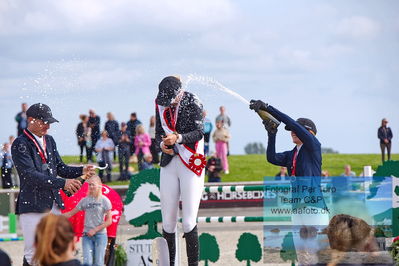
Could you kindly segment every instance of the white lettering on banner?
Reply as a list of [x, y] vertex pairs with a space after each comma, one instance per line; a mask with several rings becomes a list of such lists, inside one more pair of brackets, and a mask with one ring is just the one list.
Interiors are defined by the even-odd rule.
[[273, 199], [277, 197], [276, 193], [269, 191], [266, 192], [262, 191], [243, 191], [239, 192], [216, 192], [210, 193], [204, 192], [202, 196], [202, 200], [204, 201], [211, 200], [243, 200], [262, 199], [264, 198], [269, 199]]

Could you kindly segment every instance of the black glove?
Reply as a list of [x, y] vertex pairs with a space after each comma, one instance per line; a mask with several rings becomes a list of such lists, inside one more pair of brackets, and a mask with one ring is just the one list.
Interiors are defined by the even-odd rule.
[[277, 133], [278, 129], [277, 130], [278, 126], [278, 125], [271, 120], [267, 119], [269, 120], [263, 120], [262, 123], [263, 123], [265, 128], [269, 134], [271, 134], [275, 135]]
[[255, 110], [253, 111], [258, 112], [259, 110], [263, 110], [266, 111], [268, 104], [263, 102], [264, 101], [258, 100], [251, 100], [250, 103], [250, 109]]

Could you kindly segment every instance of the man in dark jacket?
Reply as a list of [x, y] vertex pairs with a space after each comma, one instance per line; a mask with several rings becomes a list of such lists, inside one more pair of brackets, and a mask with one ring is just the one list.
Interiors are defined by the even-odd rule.
[[169, 249], [170, 265], [174, 266], [175, 252], [175, 234], [180, 197], [182, 202], [183, 226], [184, 235], [186, 240], [186, 247], [189, 266], [198, 266], [199, 257], [198, 234], [196, 220], [204, 183], [204, 168], [206, 164], [206, 159], [204, 155], [203, 124], [203, 111], [201, 102], [195, 95], [182, 89], [180, 78], [171, 76], [163, 79], [159, 85], [159, 91], [156, 100], [156, 137], [157, 145], [162, 149], [160, 180], [160, 189], [163, 235], [167, 241]]
[[[118, 145], [119, 133], [119, 125], [114, 116], [113, 113], [109, 112], [107, 114], [107, 119], [108, 119], [105, 124], [105, 129], [108, 133], [108, 137], [112, 140], [116, 148]], [[116, 159], [116, 149], [113, 152], [113, 157], [115, 161]]]
[[93, 153], [95, 150], [95, 146], [100, 137], [100, 118], [95, 112], [92, 108], [90, 111], [89, 109], [89, 116], [88, 125], [91, 129], [91, 147], [88, 149], [89, 153], [87, 157], [89, 163], [93, 161], [92, 159]]
[[137, 119], [137, 115], [134, 111], [132, 114], [131, 112], [130, 120], [126, 123], [127, 125], [127, 129], [129, 136], [131, 140], [132, 146], [131, 144], [130, 149], [131, 155], [134, 154], [135, 150], [135, 145], [133, 145], [135, 136], [136, 134], [136, 127], [141, 124], [141, 121]]
[[21, 135], [23, 131], [23, 130], [27, 128], [27, 119], [26, 112], [28, 108], [28, 107], [27, 103], [22, 103], [21, 108], [22, 108], [21, 112], [20, 112], [16, 115], [15, 119], [17, 123], [17, 136]]
[[24, 265], [31, 265], [34, 252], [34, 234], [36, 226], [42, 217], [50, 211], [56, 213], [60, 213], [60, 209], [64, 208], [59, 190], [62, 189], [69, 191], [73, 194], [80, 188], [81, 184], [78, 180], [72, 179], [87, 173], [90, 176], [95, 173], [93, 166], [77, 167], [71, 167], [64, 164], [57, 150], [56, 144], [54, 140], [47, 132], [51, 123], [58, 122], [52, 115], [50, 108], [44, 104], [39, 103], [33, 105], [27, 110], [28, 128], [13, 142], [12, 149], [12, 158], [16, 167], [20, 180], [20, 191], [17, 199], [16, 210], [16, 214], [19, 214], [19, 220], [21, 225], [25, 243], [24, 254]]
[[314, 236], [318, 228], [326, 227], [328, 224], [328, 212], [321, 189], [321, 167], [322, 163], [321, 146], [320, 142], [316, 138], [317, 129], [312, 120], [305, 118], [300, 118], [295, 121], [287, 115], [281, 112], [275, 108], [259, 100], [258, 101], [252, 100], [249, 107], [259, 113], [259, 110], [266, 111], [278, 120], [286, 125], [285, 129], [291, 131], [292, 140], [296, 146], [291, 150], [280, 153], [276, 153], [275, 148], [277, 128], [273, 126], [272, 120], [264, 120], [263, 123], [268, 133], [267, 160], [272, 164], [287, 167], [291, 180], [292, 217], [292, 224], [295, 226], [300, 226], [300, 234], [294, 234], [294, 241], [296, 250], [302, 251], [298, 253], [298, 259], [300, 264], [316, 264], [317, 260], [315, 247], [319, 244]]
[[384, 163], [385, 159], [385, 149], [387, 149], [388, 160], [391, 160], [391, 140], [393, 136], [391, 129], [388, 127], [387, 126], [388, 122], [387, 119], [384, 118], [382, 121], [381, 126], [378, 130], [378, 137], [380, 140], [380, 145], [382, 157], [382, 163]]

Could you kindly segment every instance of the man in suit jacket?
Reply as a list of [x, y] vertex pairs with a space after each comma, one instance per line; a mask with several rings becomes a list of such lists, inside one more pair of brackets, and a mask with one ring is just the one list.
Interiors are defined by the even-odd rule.
[[160, 181], [161, 209], [163, 224], [163, 234], [168, 243], [170, 260], [170, 265], [174, 265], [175, 253], [175, 234], [180, 196], [182, 201], [183, 227], [186, 242], [188, 261], [188, 265], [192, 266], [197, 265], [199, 260], [198, 251], [198, 236], [196, 220], [204, 183], [204, 168], [206, 164], [204, 153], [203, 128], [203, 110], [202, 105], [198, 98], [194, 94], [182, 90], [180, 78], [171, 76], [163, 79], [159, 85], [159, 91], [156, 100], [156, 140], [162, 151], [160, 166], [161, 166]]
[[[250, 108], [257, 112], [260, 110], [266, 111], [278, 120], [286, 125], [285, 129], [291, 131], [291, 136], [295, 147], [291, 150], [280, 153], [276, 153], [275, 148], [277, 128], [273, 127], [271, 120], [262, 121], [268, 133], [267, 159], [271, 164], [287, 167], [288, 173], [291, 177], [292, 221], [294, 226], [300, 226], [300, 230], [299, 234], [294, 234], [294, 241], [298, 256], [298, 260], [300, 264], [317, 264], [317, 248], [319, 244], [314, 236], [317, 231], [317, 227], [326, 227], [329, 221], [328, 210], [325, 203], [321, 189], [321, 168], [322, 162], [321, 145], [316, 136], [317, 130], [315, 125], [312, 120], [305, 118], [300, 118], [295, 121], [292, 118], [273, 107], [259, 100], [257, 101], [251, 100]], [[302, 254], [308, 254], [308, 256], [302, 256]]]
[[388, 122], [387, 119], [384, 118], [381, 123], [381, 127], [379, 127], [378, 132], [378, 137], [380, 140], [380, 145], [382, 157], [382, 161], [384, 164], [385, 158], [385, 149], [387, 150], [388, 158], [388, 160], [391, 160], [391, 140], [393, 136], [391, 129], [388, 127], [387, 126]]
[[25, 243], [24, 254], [24, 265], [31, 265], [34, 252], [34, 234], [37, 224], [44, 215], [51, 211], [56, 213], [60, 213], [60, 209], [64, 208], [59, 190], [63, 189], [73, 193], [80, 189], [81, 183], [77, 180], [73, 179], [87, 173], [90, 176], [94, 174], [94, 170], [93, 166], [78, 167], [71, 167], [64, 164], [57, 150], [56, 144], [54, 140], [47, 132], [52, 122], [59, 122], [52, 115], [50, 108], [44, 104], [39, 103], [33, 105], [27, 110], [28, 126], [18, 138], [13, 142], [12, 149], [12, 158], [16, 167], [20, 180], [20, 191], [17, 199], [16, 210], [16, 214], [18, 214], [23, 233]]

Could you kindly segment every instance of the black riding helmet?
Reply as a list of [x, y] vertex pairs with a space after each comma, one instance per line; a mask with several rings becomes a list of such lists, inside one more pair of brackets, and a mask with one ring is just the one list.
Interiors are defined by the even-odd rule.
[[[295, 121], [304, 127], [308, 130], [314, 131], [313, 132], [315, 135], [317, 132], [316, 126], [313, 121], [307, 118], [299, 118]], [[290, 127], [289, 129], [289, 126], [285, 126], [285, 129], [289, 131], [292, 131]]]
[[180, 79], [174, 76], [169, 76], [167, 77], [166, 77], [160, 82], [159, 87], [159, 91], [156, 99], [156, 103], [159, 105], [164, 106], [170, 106], [172, 102], [172, 101], [178, 94], [181, 89], [181, 83]]

